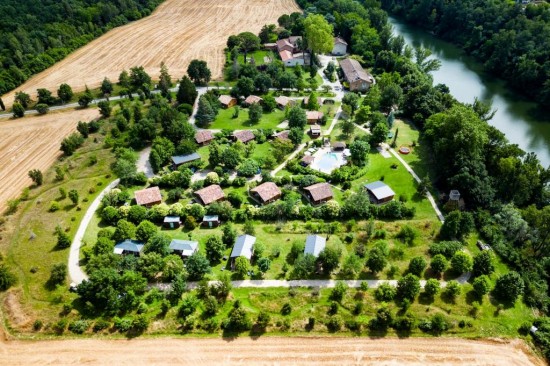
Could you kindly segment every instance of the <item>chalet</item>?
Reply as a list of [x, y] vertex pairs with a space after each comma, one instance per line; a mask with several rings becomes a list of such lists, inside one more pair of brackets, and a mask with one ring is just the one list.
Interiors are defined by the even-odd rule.
[[308, 235], [306, 239], [304, 254], [309, 254], [315, 256], [313, 257], [318, 257], [319, 255], [324, 249], [326, 245], [326, 240], [325, 238], [318, 235]]
[[334, 40], [334, 46], [332, 51], [332, 55], [341, 56], [345, 55], [347, 52], [347, 47], [348, 45], [346, 41], [339, 37], [335, 37]]
[[321, 128], [319, 125], [315, 124], [310, 126], [310, 130], [309, 130], [311, 137], [319, 137], [321, 134]]
[[373, 76], [366, 72], [356, 60], [347, 58], [339, 62], [345, 80], [349, 85], [349, 91], [365, 91], [369, 89], [371, 85], [375, 83]]
[[376, 181], [368, 184], [364, 184], [364, 188], [368, 191], [371, 202], [376, 204], [380, 204], [388, 202], [394, 199], [395, 193], [389, 186], [384, 183], [380, 181]]
[[234, 246], [230, 255], [230, 260], [231, 268], [234, 269], [235, 262], [236, 258], [243, 256], [249, 260], [252, 258], [253, 250], [254, 245], [256, 241], [256, 237], [248, 235], [242, 235], [238, 237], [237, 236]]
[[346, 143], [344, 142], [334, 142], [332, 145], [333, 152], [334, 151], [342, 151], [346, 149]]
[[221, 222], [218, 215], [205, 215], [202, 220], [202, 223], [200, 223], [204, 226], [208, 226], [210, 228], [219, 226]]
[[318, 111], [306, 111], [306, 115], [307, 123], [310, 124], [317, 124], [321, 121], [323, 117], [323, 113]]
[[249, 95], [245, 100], [244, 103], [250, 106], [251, 105], [256, 103], [260, 103], [264, 100], [261, 97], [253, 95]]
[[313, 163], [314, 159], [314, 157], [310, 155], [306, 155], [301, 159], [300, 164], [301, 165], [305, 167], [309, 166]]
[[328, 201], [333, 198], [333, 193], [329, 183], [318, 183], [307, 187], [303, 188], [308, 199], [313, 205], [317, 205]]
[[140, 242], [128, 239], [115, 245], [114, 249], [114, 253], [116, 254], [125, 255], [130, 255], [139, 256], [142, 250], [143, 250], [144, 244]]
[[253, 198], [258, 201], [263, 205], [270, 203], [280, 198], [282, 194], [281, 190], [275, 183], [271, 182], [265, 182], [254, 188], [250, 190]]
[[203, 146], [209, 144], [214, 138], [214, 136], [211, 131], [207, 130], [200, 130], [196, 132], [195, 137], [195, 141], [201, 146]]
[[198, 251], [198, 241], [193, 241], [173, 239], [170, 243], [169, 248], [174, 254], [177, 254], [183, 257], [188, 257], [194, 254]]
[[172, 161], [172, 165], [174, 169], [175, 169], [184, 164], [189, 162], [196, 161], [201, 159], [201, 157], [197, 152], [187, 155], [173, 156], [171, 157]]
[[291, 107], [295, 105], [295, 101], [285, 96], [279, 96], [275, 98], [275, 101], [277, 105], [277, 107], [284, 110], [287, 106], [287, 105]]
[[163, 221], [163, 223], [164, 227], [172, 229], [177, 228], [179, 228], [181, 224], [181, 220], [179, 216], [166, 216]]
[[247, 143], [255, 139], [255, 136], [253, 132], [249, 130], [243, 130], [239, 131], [234, 131], [233, 136], [233, 137], [235, 141], [240, 141], [244, 143]]
[[272, 134], [273, 138], [281, 140], [289, 140], [289, 135], [290, 131], [289, 130], [285, 130]]
[[148, 207], [161, 203], [162, 199], [161, 193], [159, 187], [152, 187], [145, 189], [136, 191], [134, 194], [137, 205]]
[[224, 199], [225, 195], [223, 191], [219, 185], [214, 184], [207, 187], [194, 192], [197, 202], [205, 206], [210, 204]]
[[294, 52], [299, 50], [298, 44], [301, 42], [302, 37], [300, 36], [291, 36], [291, 37], [283, 39], [281, 39], [276, 42], [277, 50], [278, 52], [287, 51], [294, 53]]
[[222, 107], [227, 108], [229, 108], [237, 104], [237, 99], [228, 95], [220, 95], [218, 99]]
[[303, 53], [299, 52], [300, 50], [299, 44], [301, 41], [301, 36], [292, 36], [292, 37], [281, 39], [276, 42], [277, 50], [285, 66], [291, 67], [299, 65], [308, 65], [310, 58], [308, 53]]

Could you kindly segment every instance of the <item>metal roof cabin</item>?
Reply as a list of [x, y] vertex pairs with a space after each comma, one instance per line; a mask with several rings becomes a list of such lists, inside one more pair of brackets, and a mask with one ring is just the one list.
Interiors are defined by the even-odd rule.
[[304, 254], [310, 254], [314, 256], [314, 257], [318, 257], [318, 256], [322, 250], [323, 251], [326, 245], [326, 240], [325, 238], [318, 235], [308, 235], [306, 239]]

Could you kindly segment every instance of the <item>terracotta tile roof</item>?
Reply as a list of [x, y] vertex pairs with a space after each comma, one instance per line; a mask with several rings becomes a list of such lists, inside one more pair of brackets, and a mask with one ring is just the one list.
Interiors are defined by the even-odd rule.
[[313, 120], [319, 120], [323, 117], [323, 113], [318, 111], [306, 111], [306, 118], [308, 121]]
[[223, 191], [219, 185], [211, 185], [207, 187], [194, 192], [205, 206], [213, 202], [223, 199], [225, 195]]
[[279, 96], [275, 98], [276, 103], [279, 105], [283, 106], [283, 107], [287, 105], [288, 104], [293, 104], [291, 99], [285, 96]]
[[363, 80], [372, 84], [374, 80], [372, 76], [362, 68], [358, 61], [351, 59], [347, 58], [339, 62], [346, 79], [349, 82], [351, 82], [359, 80]]
[[253, 189], [251, 189], [251, 192], [258, 194], [262, 201], [265, 202], [270, 200], [276, 197], [281, 195], [281, 191], [277, 185], [275, 183], [271, 182], [266, 182], [262, 184]]
[[220, 95], [218, 99], [221, 104], [226, 106], [230, 104], [233, 101], [237, 102], [236, 101], [236, 99], [228, 95]]
[[240, 131], [235, 131], [233, 134], [234, 137], [238, 140], [244, 143], [246, 143], [250, 141], [255, 139], [255, 136], [252, 131], [248, 130], [244, 130]]
[[262, 98], [258, 96], [253, 95], [249, 95], [245, 100], [245, 103], [250, 105], [256, 103], [258, 103], [262, 101]]
[[301, 160], [301, 162], [303, 162], [305, 164], [309, 165], [314, 161], [314, 157], [309, 155], [304, 156]]
[[345, 149], [346, 147], [346, 143], [344, 142], [334, 142], [332, 145], [333, 148], [340, 149]]
[[289, 140], [289, 130], [285, 130], [274, 134], [273, 136], [278, 139], [283, 140]]
[[206, 142], [210, 141], [214, 139], [214, 137], [211, 131], [207, 130], [201, 130], [196, 132], [195, 137], [196, 142], [200, 144]]
[[285, 50], [283, 50], [279, 52], [279, 54], [283, 62], [294, 58], [294, 57], [291, 51]]
[[135, 194], [136, 203], [139, 205], [148, 205], [154, 203], [161, 202], [162, 198], [159, 187], [151, 187], [146, 189], [135, 191], [134, 196]]
[[323, 200], [332, 198], [333, 196], [332, 190], [329, 184], [327, 183], [318, 183], [304, 188], [304, 190], [308, 191], [315, 202]]

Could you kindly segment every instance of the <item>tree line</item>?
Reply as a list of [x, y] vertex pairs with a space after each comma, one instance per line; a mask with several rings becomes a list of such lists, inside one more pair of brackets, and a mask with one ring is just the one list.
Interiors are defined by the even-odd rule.
[[62, 59], [77, 48], [81, 47], [113, 28], [141, 18], [150, 14], [162, 0], [143, 0], [91, 1], [78, 0], [64, 1], [47, 0], [43, 1], [21, 0], [4, 0], [0, 6], [0, 35], [0, 96], [20, 85], [33, 75], [44, 70]]
[[456, 44], [483, 63], [487, 71], [508, 81], [510, 86], [538, 101], [546, 108], [550, 108], [550, 49], [547, 44], [550, 37], [550, 5], [545, 2], [523, 6], [520, 1], [489, 1], [481, 2], [472, 0], [458, 1], [414, 0], [382, 0], [382, 7], [403, 18], [410, 23], [423, 27], [440, 37]]

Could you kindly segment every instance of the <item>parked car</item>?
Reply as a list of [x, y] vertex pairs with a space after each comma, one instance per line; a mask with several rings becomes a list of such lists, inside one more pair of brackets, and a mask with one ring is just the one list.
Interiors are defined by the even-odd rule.
[[480, 240], [478, 240], [476, 244], [477, 244], [478, 248], [483, 251], [487, 250], [491, 250], [492, 249], [489, 245], [484, 243]]

